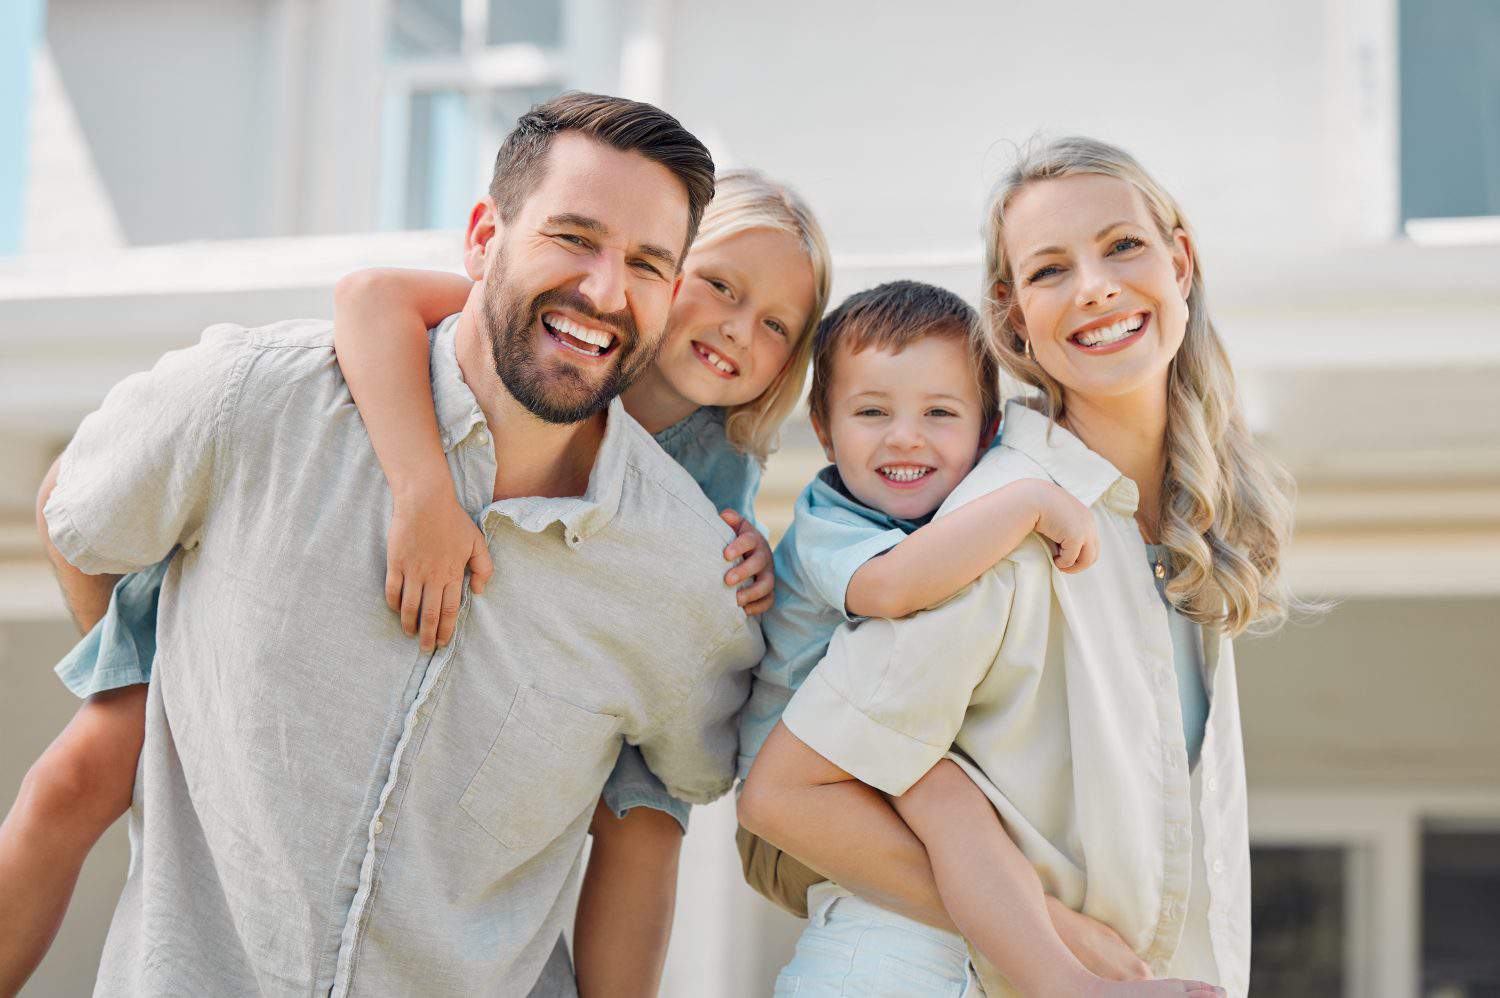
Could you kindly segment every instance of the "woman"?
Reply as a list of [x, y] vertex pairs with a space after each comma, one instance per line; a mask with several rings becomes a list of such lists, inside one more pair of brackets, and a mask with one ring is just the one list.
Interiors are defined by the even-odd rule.
[[1230, 639], [1250, 627], [1275, 627], [1290, 603], [1279, 569], [1291, 521], [1290, 479], [1255, 448], [1236, 400], [1231, 368], [1209, 317], [1192, 231], [1174, 201], [1127, 153], [1092, 139], [1065, 139], [1026, 154], [994, 193], [988, 214], [984, 319], [1005, 370], [1041, 392], [1036, 408], [1010, 404], [1000, 444], [943, 506], [945, 511], [1019, 478], [1051, 478], [1092, 509], [1102, 546], [1094, 568], [1073, 577], [1056, 571], [1043, 544], [1033, 539], [945, 605], [899, 622], [873, 620], [840, 634], [761, 752], [740, 801], [742, 824], [834, 879], [838, 887], [815, 888], [814, 927], [781, 980], [801, 993], [837, 993], [866, 979], [881, 993], [914, 993], [890, 982], [895, 969], [926, 972], [934, 994], [965, 979], [962, 940], [930, 936], [918, 960], [861, 964], [861, 941], [839, 938], [839, 914], [873, 902], [899, 916], [951, 929], [937, 884], [963, 880], [950, 852], [926, 849], [879, 794], [903, 795], [948, 753], [985, 793], [1052, 896], [1114, 928], [1156, 976], [1199, 978], [1245, 994], [1249, 952], [1249, 866], [1243, 761]]

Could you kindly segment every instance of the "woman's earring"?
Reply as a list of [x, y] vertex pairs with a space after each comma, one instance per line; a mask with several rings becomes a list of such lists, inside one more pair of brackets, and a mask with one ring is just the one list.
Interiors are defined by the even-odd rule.
[[1034, 363], [1036, 359], [1029, 337], [1022, 337], [1023, 349], [1023, 354]]

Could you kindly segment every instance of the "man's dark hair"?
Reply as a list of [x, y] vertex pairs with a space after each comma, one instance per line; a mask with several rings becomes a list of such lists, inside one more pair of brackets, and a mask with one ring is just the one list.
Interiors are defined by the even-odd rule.
[[958, 295], [945, 289], [917, 281], [897, 280], [852, 294], [822, 319], [815, 334], [813, 349], [813, 375], [809, 398], [810, 412], [826, 425], [834, 359], [841, 344], [847, 344], [852, 353], [873, 347], [898, 352], [927, 336], [944, 335], [965, 341], [974, 363], [980, 389], [982, 426], [988, 428], [999, 412], [999, 383], [997, 363], [983, 336], [975, 310]]
[[556, 135], [574, 130], [623, 152], [636, 152], [668, 169], [685, 187], [689, 204], [689, 225], [683, 256], [695, 237], [704, 210], [713, 197], [715, 165], [707, 148], [672, 116], [650, 104], [610, 96], [571, 91], [533, 107], [521, 117], [498, 151], [489, 194], [502, 221], [511, 222], [526, 199], [543, 180], [547, 154]]

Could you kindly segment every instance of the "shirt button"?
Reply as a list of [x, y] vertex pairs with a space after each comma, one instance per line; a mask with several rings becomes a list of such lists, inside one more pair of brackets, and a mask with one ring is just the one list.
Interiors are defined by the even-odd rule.
[[1218, 786], [1218, 779], [1210, 777], [1206, 784], [1206, 788], [1209, 793], [1213, 793], [1217, 792]]
[[378, 818], [374, 821], [373, 830], [374, 834], [378, 836], [383, 832], [383, 820]]
[[480, 430], [474, 435], [475, 442], [480, 446], [486, 446], [489, 444], [490, 440], [488, 433], [484, 430]]
[[1222, 875], [1226, 866], [1222, 860], [1214, 860], [1212, 867], [1214, 874], [1218, 875]]

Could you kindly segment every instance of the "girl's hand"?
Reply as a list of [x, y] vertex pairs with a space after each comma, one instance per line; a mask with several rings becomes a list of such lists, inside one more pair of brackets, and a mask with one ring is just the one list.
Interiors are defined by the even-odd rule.
[[475, 595], [482, 593], [494, 570], [484, 536], [459, 504], [449, 482], [449, 489], [410, 497], [396, 496], [388, 541], [385, 593], [388, 606], [400, 615], [402, 628], [409, 635], [418, 635], [421, 651], [429, 652], [450, 642], [461, 600], [465, 568], [472, 572], [471, 589]]
[[1058, 569], [1066, 573], [1079, 572], [1091, 566], [1098, 557], [1099, 545], [1097, 527], [1090, 511], [1069, 493], [1057, 486], [1048, 484], [1044, 491], [1036, 530], [1056, 546], [1054, 562]]
[[1054, 927], [1062, 941], [1087, 970], [1106, 981], [1143, 981], [1152, 977], [1150, 966], [1136, 954], [1112, 928], [1105, 924], [1071, 909], [1049, 894], [1045, 899], [1048, 912]]
[[722, 519], [736, 532], [737, 536], [724, 551], [725, 560], [740, 562], [725, 574], [725, 583], [735, 587], [749, 580], [737, 593], [737, 601], [749, 616], [761, 615], [774, 603], [774, 569], [771, 548], [768, 540], [747, 520], [730, 508], [720, 513]]

